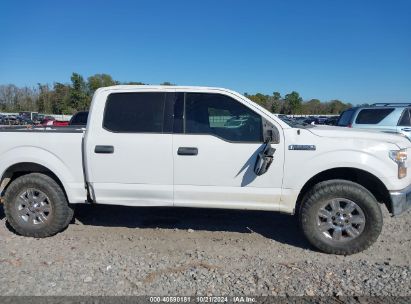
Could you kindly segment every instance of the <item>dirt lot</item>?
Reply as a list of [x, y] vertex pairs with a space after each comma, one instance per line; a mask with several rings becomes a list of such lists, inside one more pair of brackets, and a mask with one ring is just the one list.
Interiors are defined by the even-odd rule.
[[135, 208], [112, 206], [78, 206], [76, 210], [76, 220], [63, 232], [51, 238], [39, 239], [20, 237], [10, 231], [0, 206], [0, 295], [209, 295], [395, 295], [400, 296], [411, 295], [411, 212], [398, 218], [391, 218], [385, 213], [385, 225], [382, 235], [374, 246], [365, 252], [346, 257], [322, 254], [310, 248], [299, 231], [294, 217], [275, 213], [265, 212], [164, 208]]

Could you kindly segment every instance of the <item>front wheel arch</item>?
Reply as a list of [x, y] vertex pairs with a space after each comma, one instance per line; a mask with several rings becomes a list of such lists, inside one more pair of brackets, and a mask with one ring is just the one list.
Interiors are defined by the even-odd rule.
[[295, 212], [297, 215], [300, 213], [301, 205], [307, 193], [317, 184], [321, 182], [338, 179], [341, 180], [350, 181], [360, 185], [368, 190], [375, 198], [378, 202], [384, 204], [390, 213], [392, 213], [392, 201], [388, 190], [382, 181], [377, 177], [371, 173], [357, 168], [345, 167], [341, 167], [337, 168], [329, 169], [318, 173], [308, 180], [301, 189], [297, 198]]

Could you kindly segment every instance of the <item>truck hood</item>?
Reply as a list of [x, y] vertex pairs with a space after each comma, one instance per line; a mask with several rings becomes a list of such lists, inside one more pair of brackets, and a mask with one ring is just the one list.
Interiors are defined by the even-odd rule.
[[339, 138], [355, 138], [365, 140], [381, 141], [397, 145], [401, 149], [411, 147], [411, 141], [406, 137], [403, 134], [386, 131], [376, 130], [348, 128], [341, 127], [323, 126], [315, 126], [315, 127], [307, 129], [315, 135], [322, 137]]

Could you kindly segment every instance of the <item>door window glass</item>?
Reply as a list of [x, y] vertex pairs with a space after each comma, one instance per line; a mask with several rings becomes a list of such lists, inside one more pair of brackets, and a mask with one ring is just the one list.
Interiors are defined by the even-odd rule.
[[211, 134], [226, 140], [236, 142], [262, 142], [262, 120], [261, 116], [239, 102], [227, 96], [219, 94], [199, 93], [187, 93], [185, 101], [185, 133], [194, 134]]

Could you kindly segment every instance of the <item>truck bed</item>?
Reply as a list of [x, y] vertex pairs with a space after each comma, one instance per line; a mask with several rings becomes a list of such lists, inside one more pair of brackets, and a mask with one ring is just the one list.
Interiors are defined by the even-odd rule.
[[23, 166], [33, 164], [39, 164], [56, 175], [61, 182], [67, 185], [66, 190], [70, 202], [75, 203], [84, 202], [87, 196], [84, 187], [84, 182], [82, 144], [84, 130], [77, 127], [32, 128], [12, 127], [10, 128], [0, 128], [0, 174], [5, 175], [10, 165], [17, 162]]

